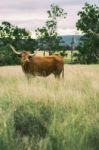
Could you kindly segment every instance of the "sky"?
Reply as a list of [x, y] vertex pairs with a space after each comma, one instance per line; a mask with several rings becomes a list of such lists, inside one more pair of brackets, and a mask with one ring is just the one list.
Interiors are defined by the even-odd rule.
[[47, 11], [48, 10], [50, 9], [50, 5], [52, 4], [56, 4], [60, 6], [59, 7], [63, 8], [66, 13], [67, 11], [67, 15], [66, 19], [60, 18], [62, 19], [58, 19], [58, 27], [57, 31], [59, 35], [66, 35], [81, 34], [81, 32], [77, 31], [76, 27], [75, 26], [76, 23], [79, 18], [77, 15], [78, 11], [80, 11], [86, 2], [92, 4], [97, 4], [95, 5], [99, 6], [99, 0], [2, 0], [0, 3], [0, 23], [3, 21], [9, 21], [11, 24], [16, 25], [23, 28], [23, 27], [32, 32], [32, 35], [35, 39], [35, 31], [38, 27], [42, 27], [45, 26], [45, 23], [48, 18]]

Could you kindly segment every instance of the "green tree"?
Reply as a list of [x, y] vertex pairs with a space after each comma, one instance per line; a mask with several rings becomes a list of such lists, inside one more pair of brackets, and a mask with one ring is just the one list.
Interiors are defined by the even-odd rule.
[[26, 41], [30, 42], [28, 41], [30, 40], [31, 42], [32, 37], [31, 39], [31, 33], [24, 28], [20, 28], [17, 26], [15, 26], [8, 22], [5, 21], [1, 23], [0, 28], [0, 39], [3, 41], [4, 45], [9, 44], [9, 43], [15, 46], [16, 48], [21, 49], [25, 49], [27, 46], [26, 47], [27, 43]]
[[39, 49], [44, 49], [44, 54], [45, 56], [45, 52], [46, 46], [45, 45], [47, 41], [48, 37], [48, 33], [46, 28], [44, 27], [40, 28], [36, 28], [38, 29], [34, 31], [36, 31], [36, 36], [38, 40], [39, 45], [37, 45], [41, 48]]
[[58, 5], [52, 4], [51, 7], [51, 9], [47, 11], [48, 15], [48, 19], [45, 24], [45, 27], [39, 28], [37, 28], [36, 33], [36, 35], [39, 40], [42, 44], [41, 44], [43, 48], [45, 45], [46, 49], [50, 50], [49, 51], [49, 56], [51, 53], [52, 48], [54, 50], [55, 48], [59, 46], [60, 38], [58, 38], [57, 30], [57, 26], [58, 20], [56, 20], [60, 17], [64, 17], [65, 19], [66, 15], [66, 12], [65, 14], [64, 9], [60, 8]]
[[9, 45], [10, 44], [12, 44], [16, 49], [23, 50], [29, 50], [33, 52], [37, 45], [37, 44], [36, 40], [32, 39], [31, 37], [31, 33], [24, 28], [20, 28], [17, 26], [15, 26], [8, 22], [5, 21], [1, 23], [0, 28], [0, 65], [7, 65], [14, 64], [18, 63], [18, 60], [16, 56], [15, 58], [13, 52], [11, 52]]
[[20, 28], [16, 26], [14, 29], [13, 34], [13, 39], [14, 37], [13, 44], [17, 49], [25, 50], [23, 49], [33, 51], [36, 45], [36, 41], [35, 40], [31, 38], [31, 33], [24, 28]]
[[83, 10], [79, 12], [78, 15], [81, 18], [77, 21], [76, 25], [77, 29], [82, 31], [84, 35], [82, 37], [80, 41], [80, 43], [78, 47], [79, 51], [78, 58], [81, 63], [85, 63], [89, 64], [90, 63], [97, 63], [99, 59], [99, 7], [98, 7], [95, 5], [91, 5], [87, 3], [85, 3], [85, 6], [81, 9]]
[[9, 23], [10, 22], [3, 21], [0, 26], [0, 38], [4, 44], [5, 45], [10, 42], [12, 42], [14, 29], [14, 26]]

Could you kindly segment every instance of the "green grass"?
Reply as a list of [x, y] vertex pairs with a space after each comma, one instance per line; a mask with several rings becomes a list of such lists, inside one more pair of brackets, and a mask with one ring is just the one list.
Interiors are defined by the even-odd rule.
[[22, 68], [18, 66], [6, 67], [0, 67], [0, 149], [3, 150], [98, 150], [99, 148], [99, 65], [65, 65], [65, 79], [58, 80], [54, 79], [54, 76], [52, 75], [46, 78], [37, 77], [31, 79], [31, 83], [29, 85], [28, 83], [21, 69]]

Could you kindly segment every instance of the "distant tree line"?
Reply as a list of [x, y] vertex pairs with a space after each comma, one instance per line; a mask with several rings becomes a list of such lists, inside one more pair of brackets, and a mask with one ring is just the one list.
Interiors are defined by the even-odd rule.
[[[67, 13], [61, 8], [57, 5], [52, 4], [50, 10], [47, 11], [48, 17], [47, 21], [45, 22], [45, 26], [44, 26], [40, 28], [39, 27], [35, 30], [37, 39], [33, 39], [30, 32], [24, 28], [20, 28], [17, 26], [15, 26], [10, 23], [6, 21], [3, 21], [0, 25], [0, 65], [7, 65], [18, 64], [18, 60], [14, 55], [9, 46], [9, 44], [13, 45], [17, 50], [28, 50], [32, 52], [37, 48], [39, 48], [44, 51], [44, 56], [46, 49], [49, 53], [49, 55], [53, 54], [57, 49], [63, 57], [66, 53], [64, 52], [69, 49], [71, 49], [72, 48], [68, 45], [60, 44], [63, 43], [62, 38], [58, 35], [57, 30], [58, 18], [62, 17], [66, 18]], [[77, 29], [82, 31], [83, 35], [80, 40], [79, 44], [76, 48], [78, 51], [78, 53], [74, 53], [74, 55], [76, 59], [73, 59], [74, 62], [83, 63], [83, 64], [98, 63], [99, 61], [99, 8], [95, 5], [91, 5], [87, 3], [85, 3], [85, 5], [82, 9], [82, 10], [78, 12], [79, 19], [76, 24]]]

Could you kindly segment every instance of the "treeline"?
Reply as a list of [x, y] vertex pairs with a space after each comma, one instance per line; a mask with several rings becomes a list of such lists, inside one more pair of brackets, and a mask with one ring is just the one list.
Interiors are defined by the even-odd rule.
[[33, 52], [35, 48], [37, 45], [37, 44], [36, 40], [31, 38], [31, 33], [24, 28], [20, 28], [11, 24], [11, 23], [5, 21], [1, 23], [0, 28], [0, 65], [5, 65], [18, 64], [18, 60], [14, 55], [9, 46], [9, 44], [13, 45], [16, 49], [21, 50], [28, 50]]
[[[47, 12], [48, 16], [48, 18], [46, 21], [44, 26], [35, 30], [36, 35], [37, 39], [33, 39], [30, 31], [28, 31], [24, 28], [20, 28], [17, 26], [15, 26], [10, 23], [6, 21], [2, 22], [0, 26], [0, 65], [5, 65], [18, 64], [18, 60], [10, 49], [9, 44], [13, 45], [17, 50], [28, 50], [32, 52], [37, 48], [44, 50], [44, 55], [46, 50], [49, 51], [49, 55], [53, 54], [55, 51], [59, 51], [62, 56], [66, 55], [66, 50], [70, 49], [69, 45], [59, 44], [63, 42], [62, 41], [61, 37], [58, 35], [57, 30], [58, 18], [62, 17], [65, 19], [67, 15], [67, 13], [61, 8], [57, 5], [53, 4]], [[99, 8], [95, 5], [91, 5], [87, 3], [85, 3], [85, 5], [82, 9], [82, 10], [78, 12], [79, 19], [76, 24], [77, 29], [82, 31], [83, 35], [80, 40], [80, 42], [76, 48], [78, 51], [78, 53], [73, 53], [76, 59], [72, 59], [78, 63], [88, 64], [93, 63], [98, 63], [99, 61]], [[74, 50], [72, 47], [71, 52]]]

